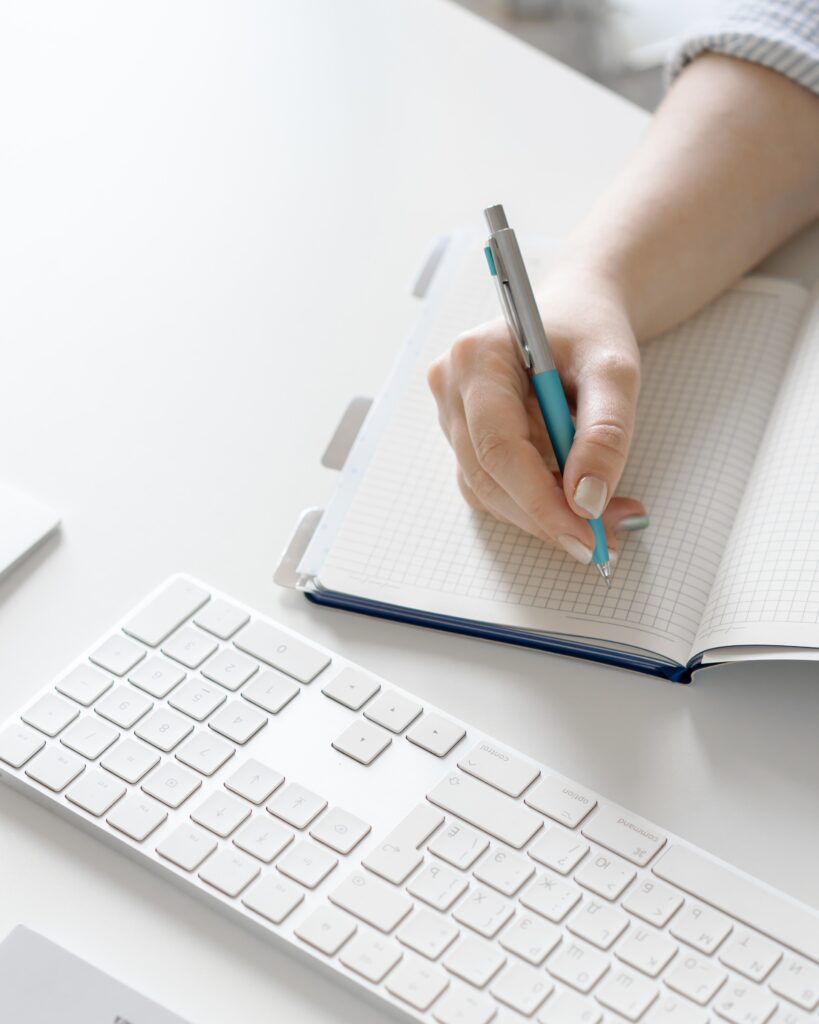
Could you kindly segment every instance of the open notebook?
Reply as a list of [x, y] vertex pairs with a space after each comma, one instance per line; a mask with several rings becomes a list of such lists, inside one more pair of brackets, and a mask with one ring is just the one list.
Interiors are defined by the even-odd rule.
[[[816, 658], [819, 645], [819, 300], [793, 284], [754, 277], [732, 289], [687, 323], [645, 347], [636, 439], [619, 491], [642, 499], [650, 514], [651, 528], [624, 541], [610, 591], [592, 567], [582, 567], [562, 552], [468, 507], [456, 489], [453, 456], [441, 433], [425, 377], [427, 366], [462, 330], [498, 314], [497, 299], [485, 267], [481, 238], [467, 231], [451, 240], [410, 338], [355, 442], [334, 496], [298, 566], [299, 584], [314, 601], [392, 618], [602, 660], [683, 680], [703, 662], [767, 657]], [[523, 246], [534, 281], [544, 271], [549, 247], [532, 244]]]

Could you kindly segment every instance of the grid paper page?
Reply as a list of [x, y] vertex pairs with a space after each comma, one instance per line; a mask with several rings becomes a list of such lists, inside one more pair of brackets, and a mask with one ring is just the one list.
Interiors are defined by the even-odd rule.
[[[406, 607], [529, 630], [584, 637], [641, 648], [685, 664], [770, 410], [793, 342], [805, 297], [801, 289], [760, 281], [738, 287], [687, 324], [645, 348], [637, 436], [619, 493], [635, 495], [646, 503], [653, 526], [643, 536], [624, 541], [610, 592], [592, 569], [512, 527], [468, 508], [455, 487], [454, 458], [438, 426], [435, 405], [426, 385], [426, 368], [464, 329], [498, 314], [497, 302], [479, 247], [454, 272], [408, 384], [364, 473], [318, 577], [322, 588]], [[529, 257], [533, 279], [543, 269]]]
[[696, 644], [697, 651], [732, 645], [787, 645], [806, 648], [819, 648], [819, 401], [819, 305], [814, 303], [789, 365], [735, 525], [705, 611]]

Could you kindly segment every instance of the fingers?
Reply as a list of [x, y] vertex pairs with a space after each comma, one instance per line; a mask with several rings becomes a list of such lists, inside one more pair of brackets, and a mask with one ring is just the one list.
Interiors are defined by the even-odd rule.
[[563, 481], [565, 494], [572, 510], [584, 518], [599, 518], [607, 507], [621, 477], [632, 441], [640, 378], [638, 352], [626, 340], [618, 349], [593, 354], [576, 375], [576, 433], [564, 471]]

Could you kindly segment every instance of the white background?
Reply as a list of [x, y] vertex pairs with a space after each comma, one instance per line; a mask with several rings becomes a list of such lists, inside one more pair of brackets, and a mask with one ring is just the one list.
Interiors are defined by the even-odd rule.
[[[646, 115], [455, 8], [435, 0], [313, 0], [303, 3], [17, 3], [0, 8], [0, 366], [0, 476], [54, 506], [63, 516], [63, 531], [0, 585], [0, 718], [4, 718], [171, 571], [188, 570], [496, 735], [531, 755], [815, 906], [819, 906], [818, 667], [731, 668], [683, 687], [624, 672], [323, 610], [271, 584], [272, 570], [302, 507], [326, 503], [335, 481], [318, 459], [351, 395], [376, 392], [414, 315], [408, 287], [433, 235], [478, 219], [484, 206], [502, 200], [519, 226], [558, 237], [570, 229], [634, 148]], [[0, 936], [20, 922], [42, 931], [199, 1024], [230, 1020], [376, 1021], [380, 1014], [26, 800], [0, 787]], [[779, 266], [806, 275], [816, 236], [791, 247]]]

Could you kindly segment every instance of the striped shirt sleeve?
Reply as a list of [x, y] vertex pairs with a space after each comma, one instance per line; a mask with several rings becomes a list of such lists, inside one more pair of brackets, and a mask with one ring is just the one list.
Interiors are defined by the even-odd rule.
[[747, 60], [774, 69], [819, 95], [819, 0], [746, 0], [732, 8], [723, 17], [694, 29], [679, 45], [667, 65], [667, 79], [671, 83], [687, 64], [704, 52], [713, 52]]

